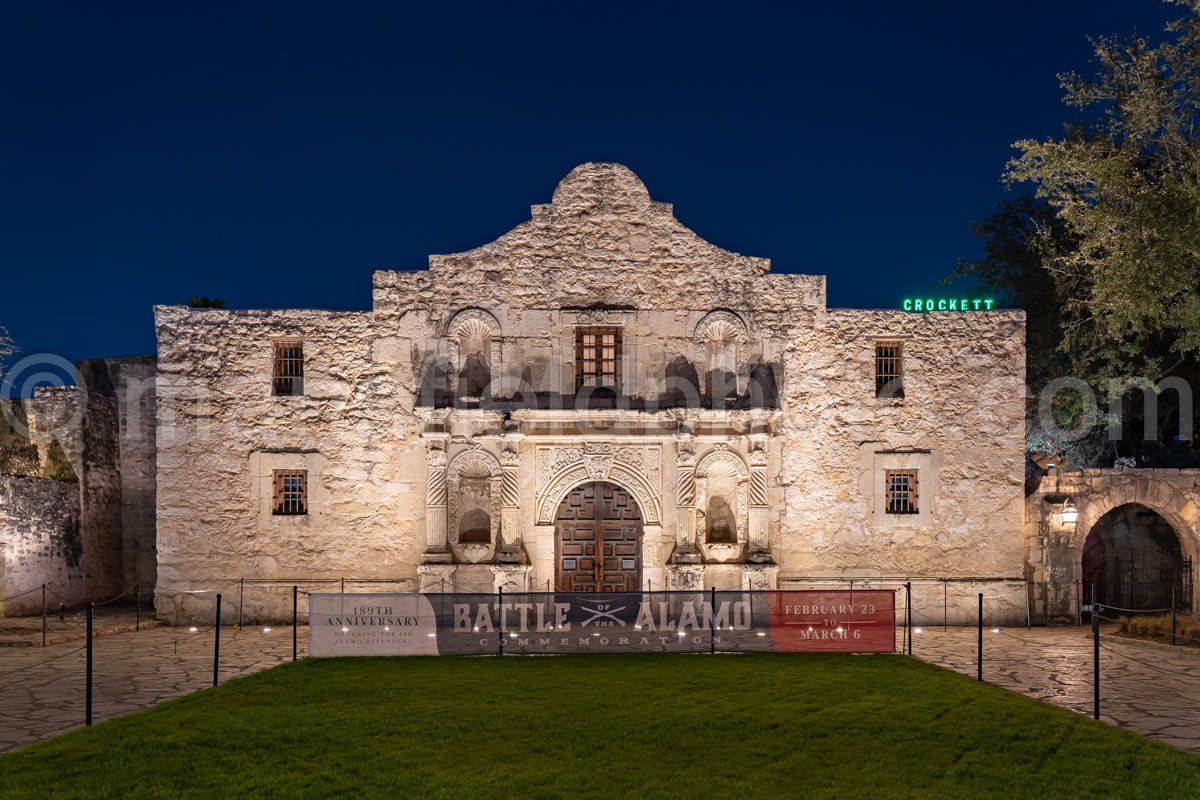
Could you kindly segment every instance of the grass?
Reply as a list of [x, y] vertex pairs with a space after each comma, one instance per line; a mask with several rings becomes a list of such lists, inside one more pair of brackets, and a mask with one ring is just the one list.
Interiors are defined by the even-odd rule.
[[1200, 798], [1200, 758], [1068, 712], [901, 656], [759, 654], [734, 656], [620, 655], [511, 658], [307, 659], [0, 756], [0, 798], [316, 797], [569, 797], [1040, 798]]

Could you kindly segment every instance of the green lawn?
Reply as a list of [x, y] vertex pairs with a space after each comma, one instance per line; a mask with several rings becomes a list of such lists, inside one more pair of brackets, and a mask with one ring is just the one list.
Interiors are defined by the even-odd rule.
[[484, 658], [327, 659], [294, 663], [0, 757], [0, 797], [220, 797], [567, 797], [1040, 798], [1200, 798], [1200, 758], [902, 656], [762, 655], [716, 656], [657, 655]]

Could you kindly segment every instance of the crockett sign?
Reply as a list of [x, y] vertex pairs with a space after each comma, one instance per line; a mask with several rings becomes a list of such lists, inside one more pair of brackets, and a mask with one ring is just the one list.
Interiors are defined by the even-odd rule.
[[989, 311], [994, 309], [994, 300], [990, 298], [962, 298], [958, 297], [944, 298], [918, 298], [906, 298], [902, 301], [901, 308], [907, 312], [924, 312], [947, 311], [955, 312], [978, 311]]
[[311, 594], [309, 655], [316, 656], [367, 655], [445, 655], [598, 652], [736, 652], [740, 651], [891, 652], [895, 650], [895, 594], [890, 590], [825, 591], [712, 591], [591, 594], [559, 593], [469, 594]]

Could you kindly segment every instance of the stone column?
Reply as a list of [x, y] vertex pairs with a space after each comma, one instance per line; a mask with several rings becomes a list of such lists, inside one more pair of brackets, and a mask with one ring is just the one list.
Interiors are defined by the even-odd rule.
[[427, 453], [427, 488], [426, 511], [427, 541], [423, 561], [427, 563], [450, 563], [451, 555], [447, 547], [447, 456], [444, 439], [431, 441]]
[[748, 561], [767, 562], [771, 561], [768, 533], [769, 509], [767, 486], [767, 462], [766, 435], [751, 435], [751, 450], [749, 454], [750, 470], [748, 501]]
[[506, 545], [522, 548], [524, 537], [520, 528], [520, 457], [518, 446], [521, 436], [517, 434], [505, 434], [500, 455], [501, 467], [501, 535]]
[[699, 563], [701, 559], [697, 546], [696, 523], [696, 495], [694, 442], [690, 436], [677, 437], [677, 448], [676, 467], [677, 471], [676, 502], [676, 540], [672, 563], [679, 564], [692, 564]]

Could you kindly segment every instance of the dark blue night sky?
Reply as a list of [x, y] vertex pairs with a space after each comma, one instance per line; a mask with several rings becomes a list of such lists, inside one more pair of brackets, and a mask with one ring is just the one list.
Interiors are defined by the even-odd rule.
[[893, 308], [906, 292], [928, 292], [961, 259], [977, 252], [968, 225], [1004, 194], [998, 179], [1014, 139], [1056, 135], [1071, 113], [1060, 104], [1056, 72], [1090, 69], [1087, 34], [1138, 32], [1157, 36], [1174, 10], [1151, 0], [996, 0], [902, 3], [800, 3], [798, 8], [753, 4], [407, 4], [193, 3], [6, 3], [0, 14], [0, 319], [25, 353], [52, 352], [73, 359], [154, 351], [151, 305], [185, 302], [192, 295], [223, 296], [231, 307], [369, 308], [372, 270], [425, 267], [427, 254], [459, 251], [485, 243], [523, 220], [573, 165], [594, 159], [624, 162], [697, 233], [723, 247], [772, 260], [775, 271], [827, 273], [830, 305]]

